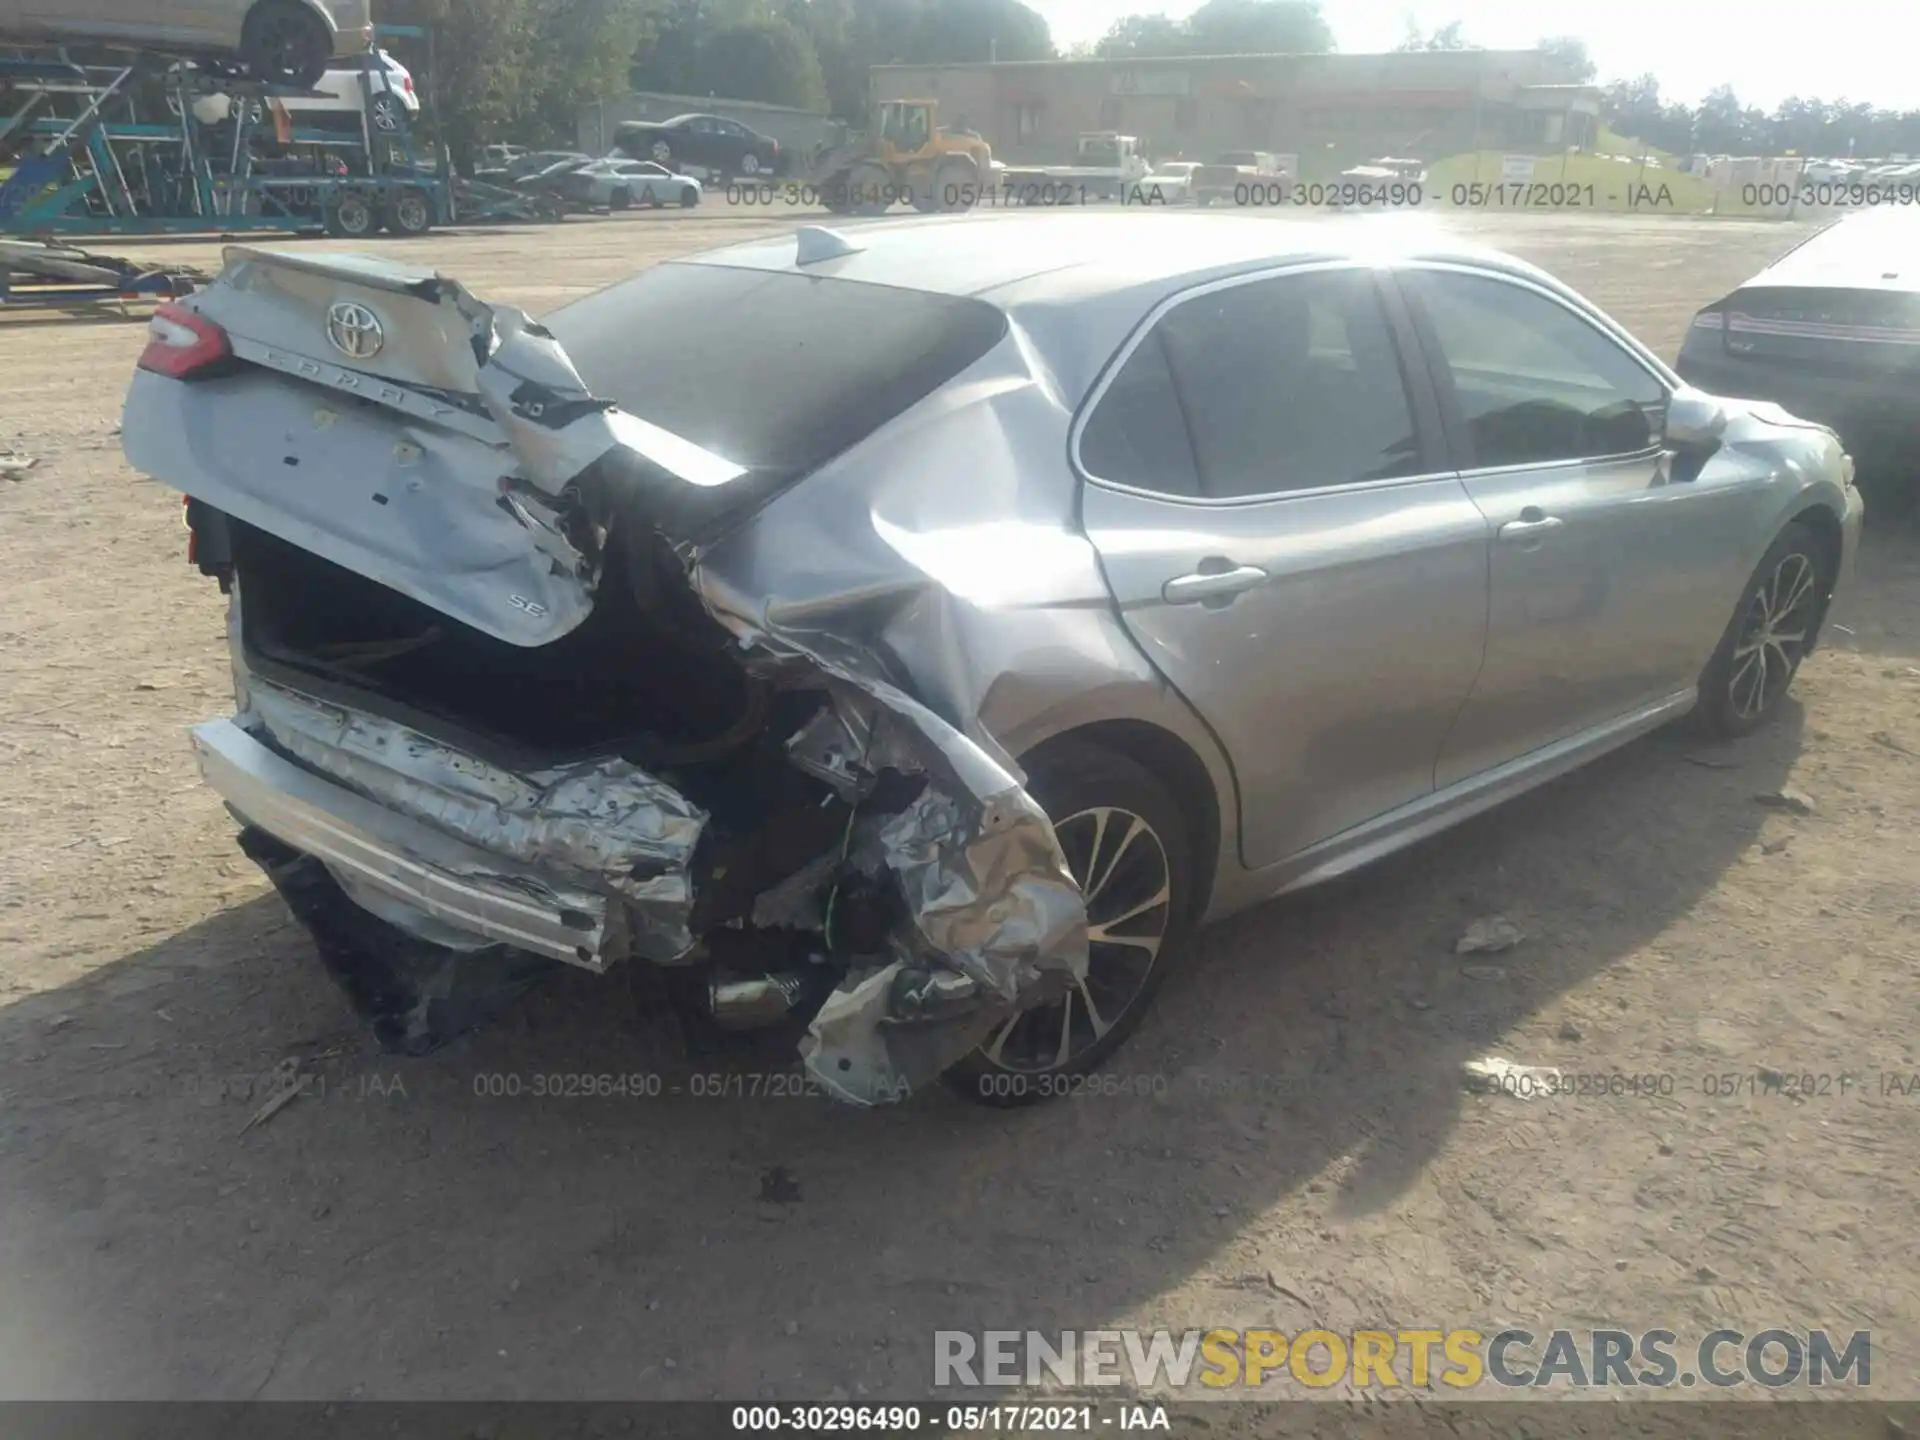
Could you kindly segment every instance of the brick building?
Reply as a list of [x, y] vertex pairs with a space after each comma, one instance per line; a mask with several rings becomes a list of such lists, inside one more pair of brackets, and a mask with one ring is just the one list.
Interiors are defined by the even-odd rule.
[[943, 125], [966, 120], [1010, 163], [1039, 163], [1068, 159], [1077, 133], [1106, 130], [1137, 135], [1156, 158], [1209, 159], [1224, 150], [1263, 150], [1300, 156], [1301, 173], [1308, 178], [1386, 154], [1431, 159], [1475, 149], [1555, 151], [1591, 144], [1598, 122], [1600, 92], [1595, 86], [1566, 84], [1554, 58], [1543, 52], [1479, 50], [1374, 54], [1262, 55], [1143, 60], [1080, 60], [873, 67], [873, 99], [937, 99]]

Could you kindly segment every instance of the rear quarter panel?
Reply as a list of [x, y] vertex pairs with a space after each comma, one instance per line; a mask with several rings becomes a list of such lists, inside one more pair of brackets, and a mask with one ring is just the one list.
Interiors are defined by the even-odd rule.
[[828, 635], [877, 659], [898, 684], [1009, 767], [1041, 744], [1088, 725], [1117, 720], [1147, 723], [1182, 740], [1205, 768], [1219, 812], [1219, 867], [1237, 863], [1238, 828], [1230, 769], [1208, 730], [1150, 665], [1119, 622], [1097, 555], [1078, 527], [1078, 482], [1066, 462], [1070, 407], [1031, 367], [1032, 354], [1016, 326], [996, 348], [943, 388], [779, 497], [703, 557], [696, 578], [708, 606], [766, 624]]

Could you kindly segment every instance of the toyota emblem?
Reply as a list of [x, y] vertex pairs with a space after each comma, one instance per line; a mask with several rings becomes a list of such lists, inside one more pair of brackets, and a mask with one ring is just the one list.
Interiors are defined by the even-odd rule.
[[327, 312], [326, 331], [330, 343], [344, 355], [357, 360], [371, 359], [379, 353], [384, 344], [384, 330], [378, 318], [368, 307], [352, 302], [339, 302], [332, 305]]

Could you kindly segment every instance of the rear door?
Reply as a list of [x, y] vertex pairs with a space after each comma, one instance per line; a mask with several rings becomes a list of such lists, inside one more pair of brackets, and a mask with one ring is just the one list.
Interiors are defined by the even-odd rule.
[[1303, 267], [1201, 288], [1159, 312], [1111, 366], [1078, 425], [1073, 452], [1085, 478], [1082, 516], [1128, 628], [1149, 658], [1209, 723], [1230, 757], [1241, 793], [1243, 862], [1264, 867], [1430, 792], [1435, 759], [1481, 661], [1487, 603], [1487, 524], [1445, 461], [1428, 380], [1406, 361], [1412, 345], [1369, 268], [1334, 265]]
[[1415, 265], [1399, 274], [1429, 359], [1465, 488], [1492, 527], [1491, 595], [1485, 664], [1439, 764], [1435, 781], [1441, 788], [1661, 700], [1691, 685], [1737, 598], [1755, 488], [1748, 468], [1710, 464], [1697, 475], [1676, 466], [1660, 443], [1670, 385], [1653, 368], [1595, 320], [1552, 292], [1517, 277], [1459, 266]]
[[708, 117], [694, 117], [687, 121], [684, 130], [674, 141], [675, 153], [684, 159], [708, 169], [717, 169], [728, 161], [724, 143], [716, 128], [718, 122]]
[[717, 139], [728, 164], [737, 170], [749, 153], [757, 153], [758, 148], [753, 132], [736, 122], [721, 119], [714, 122], [717, 132]]

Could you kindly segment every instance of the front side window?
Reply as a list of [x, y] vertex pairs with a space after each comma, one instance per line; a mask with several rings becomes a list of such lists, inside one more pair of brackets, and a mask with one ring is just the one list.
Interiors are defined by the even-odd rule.
[[1089, 475], [1170, 494], [1239, 500], [1419, 474], [1419, 445], [1394, 343], [1369, 271], [1339, 270], [1264, 279], [1214, 290], [1179, 304], [1162, 315], [1102, 398], [1082, 437], [1081, 456]]
[[1665, 385], [1611, 336], [1561, 304], [1533, 290], [1502, 279], [1444, 271], [1411, 271], [1404, 278], [1438, 345], [1436, 379], [1453, 392], [1473, 452], [1467, 463], [1479, 467], [1554, 463], [1635, 454], [1658, 444], [1667, 396]]

